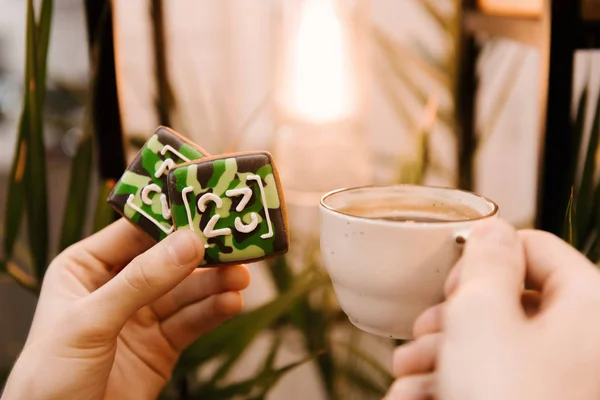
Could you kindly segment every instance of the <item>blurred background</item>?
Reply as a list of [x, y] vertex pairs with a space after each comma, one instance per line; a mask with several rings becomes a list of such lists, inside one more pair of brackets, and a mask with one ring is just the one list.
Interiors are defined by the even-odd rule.
[[[567, 212], [568, 190], [571, 186], [594, 200], [598, 126], [597, 102], [600, 85], [600, 53], [592, 50], [599, 41], [571, 46], [576, 50], [561, 81], [571, 79], [569, 91], [562, 96], [568, 123], [561, 140], [579, 137], [566, 151], [574, 155], [562, 166], [560, 158], [548, 158], [548, 113], [555, 108], [545, 102], [554, 77], [549, 54], [555, 40], [572, 40], [558, 36], [548, 0], [462, 2], [456, 0], [178, 0], [55, 1], [48, 22], [44, 18], [44, 1], [0, 0], [0, 224], [4, 273], [0, 277], [0, 367], [5, 376], [23, 344], [35, 308], [36, 294], [47, 261], [63, 247], [115, 218], [102, 202], [115, 179], [160, 123], [173, 127], [212, 153], [270, 149], [281, 172], [292, 223], [293, 247], [285, 258], [252, 266], [253, 282], [245, 294], [247, 314], [239, 351], [208, 350], [200, 343], [192, 349], [164, 398], [236, 398], [225, 390], [236, 382], [238, 398], [300, 399], [311, 398], [380, 398], [390, 380], [391, 349], [399, 343], [356, 332], [345, 320], [320, 272], [315, 201], [326, 190], [362, 184], [418, 183], [467, 188], [497, 201], [503, 217], [519, 228], [539, 226], [540, 204], [548, 194], [540, 186], [549, 163], [583, 178], [579, 184], [568, 183], [554, 212], [562, 222]], [[23, 118], [33, 118], [24, 108], [28, 29], [42, 29], [48, 24], [49, 42], [46, 69], [47, 76], [39, 131], [29, 133], [43, 142], [38, 158], [19, 147]], [[48, 232], [41, 240], [21, 218], [10, 223], [14, 209], [8, 204], [20, 150], [43, 162], [29, 181], [46, 180], [45, 196], [35, 196], [48, 215], [27, 216]], [[583, 0], [577, 7], [577, 21], [598, 21], [598, 2]], [[579, 248], [592, 256], [597, 246], [595, 227], [581, 228]], [[580, 220], [595, 214], [594, 201], [582, 202]], [[289, 317], [288, 308], [294, 306], [304, 317], [302, 324]], [[307, 270], [319, 276], [302, 287]], [[35, 9], [34, 25], [28, 24], [27, 7]], [[475, 35], [478, 26], [489, 27], [488, 32]], [[219, 335], [234, 340], [227, 330]], [[314, 355], [324, 349], [330, 356]]]

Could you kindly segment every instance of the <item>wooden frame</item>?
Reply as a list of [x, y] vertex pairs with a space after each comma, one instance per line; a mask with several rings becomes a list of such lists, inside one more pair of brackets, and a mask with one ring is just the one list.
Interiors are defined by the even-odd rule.
[[[460, 138], [459, 163], [472, 162], [461, 156], [472, 150], [475, 142], [473, 121], [477, 86], [474, 74], [478, 51], [474, 36], [479, 34], [511, 40], [537, 48], [540, 56], [539, 90], [540, 162], [536, 224], [539, 228], [555, 233], [560, 233], [569, 196], [569, 180], [566, 166], [571, 164], [571, 107], [573, 95], [573, 71], [574, 55], [577, 50], [600, 48], [600, 21], [583, 18], [582, 1], [566, 0], [545, 0], [542, 13], [536, 17], [516, 17], [485, 14], [478, 9], [475, 0], [463, 0], [462, 32], [461, 87], [462, 95], [458, 105], [463, 129]], [[469, 166], [459, 165], [459, 177], [464, 169]], [[461, 186], [467, 186], [472, 182], [461, 181]], [[552, 19], [552, 15], [561, 17]]]

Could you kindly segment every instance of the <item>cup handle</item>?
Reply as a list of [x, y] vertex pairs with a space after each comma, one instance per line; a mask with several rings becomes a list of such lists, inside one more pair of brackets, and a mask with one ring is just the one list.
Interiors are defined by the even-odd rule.
[[462, 230], [457, 232], [456, 232], [454, 236], [455, 241], [459, 246], [463, 247], [466, 243], [466, 241], [467, 241], [471, 231], [469, 230]]

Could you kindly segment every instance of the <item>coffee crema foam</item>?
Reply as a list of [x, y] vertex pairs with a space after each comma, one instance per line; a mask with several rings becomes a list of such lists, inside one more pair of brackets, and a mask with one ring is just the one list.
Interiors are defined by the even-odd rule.
[[414, 204], [393, 202], [387, 201], [372, 201], [368, 203], [357, 203], [338, 208], [340, 212], [358, 217], [373, 219], [401, 222], [453, 222], [477, 219], [484, 216], [473, 208], [461, 203], [447, 204], [442, 202], [425, 204]]

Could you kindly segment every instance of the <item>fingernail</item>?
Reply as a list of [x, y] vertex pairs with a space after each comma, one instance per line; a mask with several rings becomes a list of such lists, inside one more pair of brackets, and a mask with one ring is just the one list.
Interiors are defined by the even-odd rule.
[[168, 237], [167, 247], [172, 257], [176, 264], [182, 267], [186, 266], [192, 262], [196, 261], [198, 256], [198, 252], [194, 235], [196, 235], [190, 231], [185, 230], [181, 231], [177, 231]]
[[515, 230], [508, 224], [500, 220], [495, 220], [478, 225], [474, 230], [471, 236], [483, 241], [496, 243], [509, 245], [513, 243], [515, 238]]

